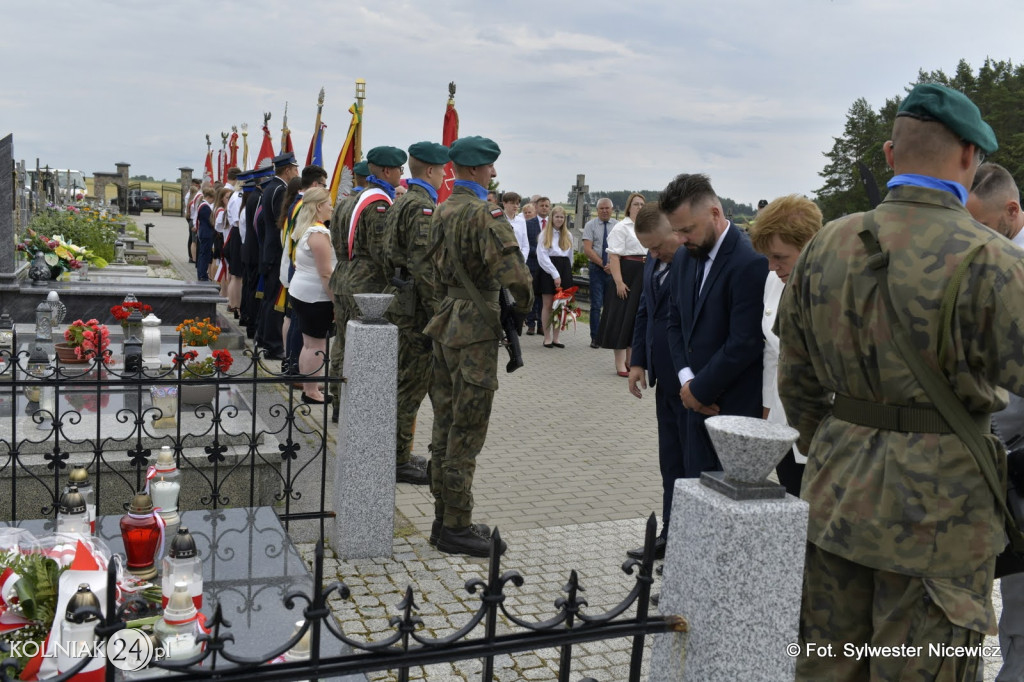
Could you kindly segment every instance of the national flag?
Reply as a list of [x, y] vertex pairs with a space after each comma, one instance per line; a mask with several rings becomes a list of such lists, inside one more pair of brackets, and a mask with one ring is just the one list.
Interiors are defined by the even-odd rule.
[[259, 169], [264, 159], [271, 160], [273, 159], [275, 155], [272, 143], [270, 131], [266, 123], [265, 123], [262, 129], [264, 134], [263, 140], [255, 163], [254, 168]]
[[330, 193], [332, 204], [336, 202], [338, 195], [348, 196], [353, 186], [353, 168], [356, 162], [355, 155], [355, 144], [361, 123], [361, 113], [356, 102], [348, 109], [352, 116], [348, 131], [337, 160], [330, 186]]
[[281, 155], [282, 154], [290, 152], [294, 153], [294, 149], [291, 138], [290, 131], [289, 129], [283, 129], [282, 134], [282, 145], [280, 151]]
[[318, 126], [317, 131], [311, 141], [309, 150], [307, 154], [305, 165], [315, 165], [323, 167], [323, 156], [322, 147], [324, 130], [328, 127], [319, 121], [318, 116]]
[[[442, 144], [450, 147], [458, 137], [459, 120], [454, 101], [454, 84], [450, 84], [450, 96], [447, 103], [443, 124]], [[453, 165], [450, 161], [445, 165], [443, 182], [438, 191], [438, 203], [445, 201], [451, 194], [455, 178]]]
[[209, 149], [206, 157], [203, 178], [204, 182], [213, 183], [214, 181], [214, 174], [213, 165], [212, 150]]

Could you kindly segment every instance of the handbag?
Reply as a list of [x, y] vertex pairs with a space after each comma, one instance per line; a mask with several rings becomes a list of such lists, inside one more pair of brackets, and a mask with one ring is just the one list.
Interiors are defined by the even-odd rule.
[[[1006, 451], [983, 434], [973, 418], [956, 396], [945, 377], [929, 367], [914, 346], [893, 305], [887, 278], [888, 254], [882, 252], [877, 237], [877, 225], [871, 211], [864, 217], [865, 229], [858, 234], [869, 255], [868, 264], [876, 278], [885, 306], [896, 346], [937, 410], [951, 429], [964, 443], [973, 456], [1003, 515], [1008, 545], [996, 560], [996, 577], [1024, 571], [1024, 534], [1020, 531], [1024, 523], [1024, 514], [1018, 489], [1000, 482], [994, 459]], [[968, 267], [982, 245], [977, 245], [967, 252], [957, 267], [944, 293], [940, 306], [939, 358], [944, 356], [954, 308], [959, 289]], [[1011, 511], [1015, 501], [1016, 510]]]

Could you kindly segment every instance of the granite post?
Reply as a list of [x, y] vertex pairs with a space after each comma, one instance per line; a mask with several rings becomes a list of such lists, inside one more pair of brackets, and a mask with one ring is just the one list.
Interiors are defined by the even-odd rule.
[[334, 549], [340, 559], [391, 557], [393, 552], [397, 399], [397, 328], [382, 318], [393, 297], [389, 294], [359, 294], [354, 296], [363, 316], [347, 323], [343, 380], [340, 391], [340, 421], [337, 442], [333, 501], [335, 513]]
[[14, 174], [10, 172], [14, 165], [13, 156], [13, 135], [10, 134], [0, 140], [0, 199], [0, 246], [0, 272], [12, 279], [15, 271], [15, 251], [14, 246], [16, 239], [14, 224], [14, 214], [11, 210], [14, 205]]
[[676, 480], [659, 608], [663, 614], [683, 615], [689, 623], [688, 633], [656, 635], [651, 662], [650, 682], [688, 681], [713, 682], [778, 682], [795, 679], [795, 661], [786, 646], [797, 642], [808, 512], [808, 505], [763, 479], [794, 442], [796, 430], [753, 418], [722, 416], [707, 419], [708, 430], [724, 468], [724, 475]]

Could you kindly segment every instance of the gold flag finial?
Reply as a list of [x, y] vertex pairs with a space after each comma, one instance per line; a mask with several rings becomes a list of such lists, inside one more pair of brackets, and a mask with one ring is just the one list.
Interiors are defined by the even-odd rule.
[[449, 98], [447, 103], [450, 107], [454, 105], [454, 98], [456, 90], [456, 86], [455, 82], [449, 82], [448, 86], [449, 94]]
[[324, 87], [321, 87], [318, 98], [318, 109], [322, 109], [325, 99], [325, 91]]
[[264, 118], [264, 127], [268, 126], [269, 122], [271, 118], [271, 112], [267, 111], [269, 112], [264, 112], [263, 116]]
[[212, 146], [211, 139], [209, 134], [206, 134], [206, 143], [208, 147], [208, 151]]

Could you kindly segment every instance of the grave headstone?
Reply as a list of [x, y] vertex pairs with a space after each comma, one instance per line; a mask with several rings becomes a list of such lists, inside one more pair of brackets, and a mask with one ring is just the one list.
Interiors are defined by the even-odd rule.
[[10, 171], [14, 166], [13, 153], [13, 135], [10, 134], [0, 140], [0, 199], [0, 246], [0, 275], [9, 275], [12, 279], [15, 269], [15, 252], [13, 247], [16, 236], [14, 225], [14, 215], [10, 209], [14, 204], [14, 175]]

